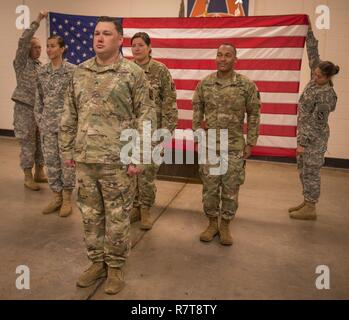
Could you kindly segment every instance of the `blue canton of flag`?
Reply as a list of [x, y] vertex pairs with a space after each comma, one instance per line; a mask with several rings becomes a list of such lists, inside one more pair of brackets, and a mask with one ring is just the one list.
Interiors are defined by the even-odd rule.
[[[67, 51], [66, 52], [65, 59], [72, 64], [79, 64], [92, 57], [95, 56], [93, 48], [93, 35], [96, 23], [99, 17], [93, 16], [83, 16], [64, 14], [49, 12], [49, 32], [50, 36], [55, 35], [61, 36], [65, 42]], [[122, 19], [115, 18], [118, 22], [122, 23]]]

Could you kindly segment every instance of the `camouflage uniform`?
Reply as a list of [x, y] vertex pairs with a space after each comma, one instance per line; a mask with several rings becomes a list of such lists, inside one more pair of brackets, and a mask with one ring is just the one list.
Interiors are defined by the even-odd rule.
[[[312, 79], [305, 88], [299, 100], [298, 123], [298, 128], [297, 143], [305, 148], [304, 153], [297, 156], [297, 163], [300, 174], [300, 178], [303, 188], [303, 194], [306, 201], [314, 203], [318, 201], [320, 194], [320, 170], [324, 163], [324, 158], [329, 137], [329, 128], [328, 121], [329, 113], [335, 110], [337, 97], [331, 83], [323, 85], [318, 85]], [[318, 42], [310, 29], [306, 40], [307, 51], [309, 60], [309, 65], [312, 70], [316, 68], [320, 61], [318, 51]]]
[[120, 152], [123, 145], [128, 142], [120, 142], [121, 130], [129, 128], [134, 128], [142, 132], [143, 121], [151, 121], [156, 124], [153, 102], [150, 98], [150, 88], [143, 71], [137, 65], [119, 56], [117, 63], [107, 66], [98, 66], [94, 57], [78, 66], [69, 85], [60, 126], [59, 140], [63, 159], [74, 159], [77, 163], [78, 189], [78, 205], [81, 211], [84, 225], [86, 244], [89, 258], [94, 262], [104, 261], [111, 267], [122, 267], [130, 249], [129, 230], [129, 215], [132, 208], [134, 189], [134, 179], [128, 176], [126, 167], [120, 162]]
[[38, 80], [34, 110], [35, 118], [40, 129], [41, 135], [42, 146], [45, 162], [47, 168], [48, 180], [51, 190], [55, 192], [60, 192], [64, 189], [69, 190], [73, 189], [75, 185], [75, 169], [64, 166], [59, 150], [58, 141], [58, 133], [59, 125], [64, 103], [64, 96], [73, 73], [75, 66], [67, 62], [63, 62], [61, 67], [54, 71], [51, 63], [41, 67], [38, 73]]
[[[175, 85], [169, 71], [165, 65], [151, 58], [148, 64], [140, 65], [144, 71], [151, 85], [155, 104], [157, 119], [157, 129], [164, 128], [168, 129], [172, 133], [177, 125], [178, 113], [176, 105], [176, 92]], [[143, 173], [136, 177], [137, 182], [134, 205], [136, 207], [149, 208], [154, 205], [156, 193], [155, 178], [160, 166], [154, 164], [147, 166]]]
[[[238, 194], [240, 185], [244, 184], [245, 176], [245, 161], [243, 156], [246, 143], [243, 134], [243, 129], [245, 113], [247, 113], [248, 132], [247, 135], [247, 144], [253, 146], [256, 144], [259, 132], [260, 110], [260, 105], [259, 96], [255, 84], [246, 77], [237, 73], [233, 72], [230, 78], [226, 79], [221, 79], [217, 77], [217, 71], [204, 78], [197, 86], [193, 99], [193, 130], [200, 128], [201, 123], [205, 117], [207, 129], [228, 129], [228, 169], [226, 173], [222, 175], [210, 175], [209, 169], [217, 166], [209, 163], [199, 165], [199, 171], [203, 184], [203, 202], [205, 214], [209, 217], [217, 217], [221, 210], [222, 216], [225, 220], [231, 220], [234, 216], [238, 207]], [[219, 151], [219, 132], [217, 132], [217, 151]], [[220, 211], [220, 201], [222, 203]]]
[[39, 130], [35, 121], [33, 109], [35, 102], [35, 95], [37, 72], [40, 66], [40, 61], [31, 59], [30, 56], [31, 40], [40, 24], [35, 21], [31, 23], [30, 28], [24, 31], [19, 41], [15, 59], [13, 63], [16, 75], [17, 85], [12, 95], [11, 99], [15, 102], [14, 111], [14, 123], [13, 121], [15, 136], [19, 141], [21, 146], [20, 159], [20, 165], [22, 169], [29, 169], [33, 167], [34, 163], [39, 166], [43, 165], [44, 161], [41, 149]]

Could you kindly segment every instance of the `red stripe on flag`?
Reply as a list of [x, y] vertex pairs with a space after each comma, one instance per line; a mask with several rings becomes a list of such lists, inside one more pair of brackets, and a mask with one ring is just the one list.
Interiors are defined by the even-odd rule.
[[175, 85], [177, 90], [195, 90], [197, 85], [199, 81], [200, 80], [190, 80], [174, 79]]
[[187, 110], [192, 110], [192, 101], [190, 100], [177, 100], [177, 107], [178, 109]]
[[[277, 114], [292, 115], [296, 115], [298, 106], [297, 104], [269, 103], [262, 103], [261, 108], [261, 113], [268, 114]], [[190, 100], [177, 100], [177, 108], [183, 110], [192, 110], [192, 101]]]
[[176, 128], [179, 129], [191, 129], [192, 127], [192, 120], [189, 120], [179, 119], [177, 123], [177, 124]]
[[[291, 137], [296, 137], [297, 135], [297, 128], [296, 126], [292, 126], [270, 125], [260, 125], [260, 130], [259, 134], [262, 135], [270, 136]], [[176, 128], [179, 129], [192, 129], [192, 120], [189, 120], [179, 119]], [[246, 135], [247, 131], [247, 124], [244, 124], [244, 132]]]
[[[300, 70], [301, 64], [301, 60], [297, 59], [242, 59], [237, 61], [235, 65], [235, 70], [296, 70], [296, 71]], [[173, 59], [169, 59], [161, 58], [156, 60], [163, 63], [170, 69], [194, 69], [213, 70], [217, 69], [215, 60], [193, 60]]]
[[230, 17], [219, 17], [199, 18], [191, 17], [190, 19], [186, 18], [125, 18], [121, 21], [124, 29], [128, 28], [145, 29], [152, 28], [150, 29], [159, 28], [179, 28], [183, 29], [192, 28], [196, 28], [200, 29], [205, 28], [228, 28], [261, 27], [286, 26], [293, 25], [308, 25], [308, 16], [299, 14], [301, 15], [264, 16], [252, 17], [234, 17], [234, 20]]
[[259, 156], [271, 156], [290, 157], [295, 157], [296, 155], [296, 150], [294, 149], [286, 148], [268, 147], [258, 146], [254, 146], [252, 150], [252, 155]]
[[254, 81], [257, 86], [259, 91], [262, 92], [266, 92], [285, 93], [298, 93], [299, 91], [299, 82], [287, 82], [267, 81]]
[[[296, 150], [294, 149], [288, 148], [268, 147], [260, 146], [256, 146], [252, 148], [252, 155], [259, 156], [270, 156], [291, 157], [295, 157], [296, 155]], [[196, 150], [192, 142], [186, 143], [185, 139], [182, 143], [182, 140], [178, 140], [176, 146], [176, 140], [172, 138], [172, 142], [171, 146], [173, 150], [181, 150], [192, 151]], [[170, 147], [170, 145], [166, 145], [165, 148]]]
[[[260, 129], [259, 134], [262, 135], [271, 136], [290, 137], [296, 137], [297, 135], [297, 127], [295, 126], [291, 126], [271, 125], [260, 125]], [[247, 124], [244, 124], [244, 132], [246, 135], [247, 131]]]
[[[305, 37], [297, 36], [280, 36], [278, 37], [262, 37], [240, 38], [209, 39], [205, 38], [201, 39], [185, 39], [165, 38], [167, 39], [155, 38], [153, 37], [151, 40], [151, 44], [153, 48], [174, 48], [197, 49], [216, 49], [223, 43], [232, 43], [238, 48], [281, 48], [279, 47], [288, 48], [303, 48], [305, 41]], [[124, 38], [123, 45], [125, 47], [131, 47], [131, 38]]]
[[[298, 93], [299, 87], [299, 83], [297, 82], [288, 82], [266, 81], [255, 81], [256, 84], [258, 88], [259, 92], [263, 92], [286, 93]], [[195, 90], [199, 80], [190, 80], [180, 79], [176, 79], [174, 80], [176, 87], [177, 90]]]
[[262, 103], [261, 109], [261, 113], [270, 114], [281, 114], [296, 115], [297, 113], [298, 106], [297, 104], [269, 103]]

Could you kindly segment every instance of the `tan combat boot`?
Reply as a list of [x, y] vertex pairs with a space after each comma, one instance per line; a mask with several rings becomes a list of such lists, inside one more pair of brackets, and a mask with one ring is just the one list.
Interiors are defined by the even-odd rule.
[[49, 203], [42, 211], [43, 214], [47, 214], [52, 213], [59, 209], [62, 205], [63, 200], [62, 196], [62, 192], [53, 192], [53, 197]]
[[72, 190], [63, 190], [63, 200], [59, 215], [61, 217], [65, 217], [69, 216], [72, 212], [72, 204], [71, 200], [72, 194]]
[[136, 222], [137, 221], [141, 220], [141, 214], [140, 207], [133, 207], [133, 208], [130, 215], [130, 222], [131, 224]]
[[25, 187], [26, 187], [31, 190], [36, 191], [40, 190], [40, 186], [34, 181], [32, 173], [32, 169], [24, 169], [24, 175], [25, 175], [24, 179], [24, 183]]
[[218, 217], [209, 217], [209, 225], [206, 229], [205, 231], [200, 234], [200, 240], [203, 241], [208, 242], [212, 241], [214, 237], [218, 234]]
[[44, 166], [39, 165], [35, 165], [35, 169], [34, 180], [36, 182], [43, 183], [47, 183], [48, 181], [44, 170]]
[[306, 220], [316, 220], [317, 216], [316, 215], [316, 207], [315, 203], [305, 201], [305, 205], [300, 209], [297, 211], [290, 213], [289, 217], [293, 219]]
[[150, 209], [148, 208], [141, 208], [141, 222], [140, 229], [145, 230], [150, 230], [152, 227], [152, 223], [150, 213]]
[[303, 201], [300, 205], [293, 207], [289, 208], [288, 211], [289, 213], [300, 210], [300, 209], [304, 207], [305, 203], [305, 201]]
[[231, 245], [233, 244], [233, 240], [229, 229], [230, 220], [227, 220], [222, 218], [221, 221], [219, 230], [220, 242], [223, 245]]
[[79, 278], [77, 282], [77, 286], [80, 287], [88, 287], [94, 284], [98, 279], [103, 278], [107, 276], [106, 267], [105, 263], [103, 262], [94, 262], [88, 269], [83, 272], [83, 273]]
[[108, 276], [105, 285], [105, 290], [104, 288], [105, 293], [110, 294], [116, 294], [122, 290], [124, 288], [125, 284], [123, 272], [120, 268], [116, 268], [108, 267]]

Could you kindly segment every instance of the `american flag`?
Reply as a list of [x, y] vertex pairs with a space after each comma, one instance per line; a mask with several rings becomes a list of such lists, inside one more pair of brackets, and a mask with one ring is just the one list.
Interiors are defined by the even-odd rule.
[[[177, 129], [192, 128], [192, 97], [197, 84], [202, 78], [216, 70], [215, 59], [217, 48], [221, 43], [230, 42], [236, 44], [238, 60], [235, 69], [255, 82], [260, 92], [262, 104], [260, 134], [257, 145], [253, 150], [253, 155], [294, 157], [296, 148], [297, 110], [301, 63], [308, 26], [308, 19], [306, 15], [285, 15], [279, 16], [196, 18], [120, 18], [124, 31], [123, 55], [128, 58], [132, 57], [130, 39], [135, 33], [140, 31], [147, 32], [151, 38], [153, 58], [165, 64], [169, 69], [176, 84], [179, 118]], [[50, 34], [58, 34], [62, 36], [68, 45], [67, 59], [73, 63], [80, 63], [93, 55], [92, 42], [92, 36], [97, 17], [76, 16], [54, 13], [50, 13]], [[180, 139], [180, 130], [176, 139]]]

